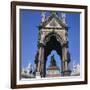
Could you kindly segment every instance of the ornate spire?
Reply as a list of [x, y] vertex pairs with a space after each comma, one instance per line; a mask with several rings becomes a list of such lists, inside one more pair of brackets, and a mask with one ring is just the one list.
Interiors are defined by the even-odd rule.
[[46, 17], [45, 14], [47, 12], [42, 11], [41, 15], [42, 17], [41, 22], [44, 22]]
[[66, 23], [66, 14], [62, 12], [61, 15], [61, 16], [63, 23], [67, 24]]

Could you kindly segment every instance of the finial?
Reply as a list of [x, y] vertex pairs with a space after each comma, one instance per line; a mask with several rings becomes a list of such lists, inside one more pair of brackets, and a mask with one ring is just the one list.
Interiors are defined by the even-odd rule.
[[44, 22], [46, 17], [45, 18], [45, 13], [47, 12], [42, 11], [41, 16], [42, 16], [42, 20], [40, 21]]
[[63, 23], [66, 23], [66, 14], [62, 12], [61, 15], [61, 16]]
[[52, 11], [51, 14], [57, 15], [59, 14], [55, 11]]

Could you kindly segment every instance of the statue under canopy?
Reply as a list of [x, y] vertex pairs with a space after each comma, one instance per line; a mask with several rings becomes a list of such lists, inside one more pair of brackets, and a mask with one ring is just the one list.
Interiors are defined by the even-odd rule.
[[51, 57], [50, 66], [56, 66], [56, 62], [53, 54]]

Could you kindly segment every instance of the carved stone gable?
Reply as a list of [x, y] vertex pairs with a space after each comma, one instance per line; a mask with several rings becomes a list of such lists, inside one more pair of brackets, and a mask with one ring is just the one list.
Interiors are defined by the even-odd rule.
[[62, 27], [58, 21], [54, 18], [45, 26], [48, 27], [55, 27], [62, 28]]
[[51, 27], [58, 28], [66, 28], [67, 26], [65, 22], [63, 22], [63, 19], [56, 14], [52, 14], [46, 18], [41, 24], [40, 27], [51, 28]]

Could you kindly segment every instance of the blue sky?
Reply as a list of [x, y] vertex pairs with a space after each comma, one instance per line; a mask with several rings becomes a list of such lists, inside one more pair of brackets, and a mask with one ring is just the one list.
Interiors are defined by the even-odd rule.
[[[24, 68], [28, 66], [28, 63], [30, 63], [34, 64], [35, 56], [37, 51], [37, 47], [38, 33], [39, 29], [38, 31], [38, 27], [41, 21], [41, 11], [24, 10], [21, 10], [20, 13], [20, 19], [21, 23], [20, 21], [21, 29], [21, 67]], [[78, 13], [66, 13], [67, 25], [68, 23], [69, 28], [68, 32], [69, 42], [69, 49], [71, 56], [71, 62], [73, 62], [77, 64], [78, 63], [80, 63], [80, 14]], [[48, 55], [47, 66], [48, 66], [50, 61], [51, 55], [53, 55], [54, 53], [56, 61], [58, 64], [59, 67], [60, 65], [60, 58], [56, 51], [53, 50], [49, 56]]]

